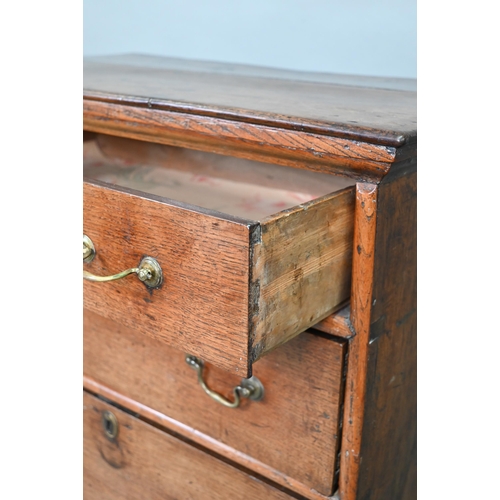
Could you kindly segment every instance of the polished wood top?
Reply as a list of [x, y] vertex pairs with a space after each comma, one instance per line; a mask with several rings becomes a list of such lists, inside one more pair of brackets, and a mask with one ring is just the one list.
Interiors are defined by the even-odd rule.
[[311, 73], [212, 62], [192, 61], [154, 56], [134, 55], [88, 58], [84, 60], [84, 99], [197, 115], [310, 133], [397, 148], [416, 143], [416, 82], [412, 80]]

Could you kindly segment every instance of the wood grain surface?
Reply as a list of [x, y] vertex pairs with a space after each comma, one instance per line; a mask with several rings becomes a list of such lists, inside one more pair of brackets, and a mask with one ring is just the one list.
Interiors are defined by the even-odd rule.
[[312, 327], [314, 329], [340, 337], [348, 339], [355, 335], [350, 320], [350, 305], [348, 304]]
[[260, 242], [255, 245], [251, 273], [251, 296], [259, 297], [249, 309], [253, 326], [251, 335], [252, 341], [251, 359], [257, 359], [267, 352], [277, 347], [332, 313], [341, 302], [350, 297], [354, 204], [354, 189], [348, 188], [340, 192], [330, 195], [262, 220]]
[[227, 370], [246, 376], [251, 376], [252, 363], [271, 350], [289, 340], [329, 314], [349, 296], [352, 244], [353, 189], [348, 188], [281, 212], [258, 223], [171, 201], [163, 198], [89, 180], [84, 183], [84, 234], [91, 238], [97, 250], [96, 258], [84, 268], [95, 275], [110, 275], [138, 265], [143, 256], [148, 255], [157, 259], [164, 271], [164, 283], [159, 289], [149, 290], [134, 276], [108, 283], [84, 282], [84, 306], [173, 346], [201, 357]]
[[131, 66], [171, 69], [199, 73], [210, 73], [222, 75], [228, 75], [249, 76], [263, 78], [272, 78], [282, 80], [311, 82], [359, 87], [376, 88], [388, 90], [403, 90], [415, 92], [417, 88], [416, 79], [387, 77], [382, 77], [301, 71], [242, 64], [168, 57], [143, 54], [119, 54], [121, 55], [102, 56], [87, 58], [87, 61], [94, 61], [102, 63], [118, 64], [122, 63]]
[[185, 424], [165, 415], [102, 384], [89, 377], [83, 376], [84, 390], [114, 405], [124, 409], [138, 418], [188, 443], [223, 461], [228, 461], [241, 470], [247, 470], [251, 476], [259, 477], [266, 482], [270, 479], [273, 484], [277, 485], [290, 493], [293, 498], [297, 496], [302, 499], [313, 500], [326, 500], [333, 497], [326, 497], [290, 477], [285, 475], [250, 456], [236, 450], [211, 437], [196, 430]]
[[[340, 402], [342, 394], [345, 342], [309, 333], [302, 334], [256, 363], [253, 372], [265, 386], [265, 398], [259, 402], [244, 400], [238, 409], [228, 409], [211, 400], [197, 384], [196, 373], [185, 363], [184, 353], [85, 309], [84, 314], [84, 374], [98, 383], [163, 415], [162, 420], [173, 419], [194, 430], [186, 435], [203, 434], [234, 451], [228, 455], [241, 462], [238, 453], [248, 456], [271, 469], [270, 479], [310, 496], [312, 490], [328, 496], [333, 490], [338, 444]], [[207, 364], [204, 372], [207, 384], [228, 398], [232, 398], [232, 388], [241, 382], [241, 378]], [[257, 472], [269, 475], [267, 468], [258, 465]], [[256, 465], [244, 458], [243, 463], [251, 469]], [[220, 453], [220, 447], [208, 445]], [[180, 432], [177, 425], [173, 430]], [[207, 446], [207, 439], [202, 443]]]
[[329, 76], [307, 73], [267, 70], [267, 75], [259, 68], [209, 63], [204, 66], [198, 62], [172, 60], [167, 58], [150, 58], [142, 56], [90, 58], [84, 61], [84, 97], [144, 106], [153, 111], [159, 109], [262, 124], [283, 128], [394, 146], [400, 146], [416, 133], [416, 91], [401, 87], [401, 82], [385, 82], [375, 79], [353, 82], [344, 77], [342, 82], [334, 75]]
[[230, 371], [246, 374], [248, 367], [248, 305], [249, 229], [246, 224], [216, 217], [124, 191], [84, 182], [84, 234], [90, 237], [96, 248], [96, 258], [89, 264], [84, 264], [84, 269], [96, 275], [110, 275], [122, 270], [137, 266], [143, 256], [148, 255], [157, 259], [163, 270], [164, 282], [160, 289], [150, 290], [133, 275], [117, 281], [105, 283], [84, 281], [84, 303], [86, 307], [138, 330], [145, 334], [213, 362]]
[[343, 421], [343, 426], [340, 463], [340, 473], [339, 484], [340, 496], [342, 500], [357, 500], [357, 483], [359, 476], [361, 437], [364, 419], [364, 406], [366, 387], [366, 375], [372, 299], [374, 262], [375, 256], [375, 239], [377, 223], [377, 186], [373, 184], [365, 184], [359, 183], [356, 189], [356, 204], [354, 224], [354, 245], [351, 302], [351, 321], [355, 334], [349, 343], [349, 351]]
[[350, 340], [342, 439], [339, 496], [341, 500], [383, 500], [390, 499], [413, 500], [417, 498], [416, 473], [416, 287], [416, 171], [414, 166], [413, 171], [387, 180], [375, 189], [373, 185], [359, 185], [355, 221], [355, 249], [353, 260], [353, 288], [351, 306], [351, 319], [356, 335]]
[[[84, 440], [84, 496], [86, 500], [145, 500], [160, 500], [168, 499], [182, 500], [207, 498], [207, 491], [211, 500], [247, 500], [251, 498], [258, 498], [274, 500], [285, 500], [293, 497], [255, 477], [213, 457], [206, 453], [181, 441], [162, 431], [84, 392], [84, 414], [83, 418]], [[110, 411], [116, 416], [119, 426], [118, 437], [114, 440], [109, 440], [104, 434], [101, 421], [103, 411]]]
[[373, 294], [370, 333], [368, 344], [367, 382], [364, 413], [364, 421], [360, 454], [361, 458], [357, 498], [415, 500], [417, 495], [417, 265], [417, 176], [415, 172], [379, 187]]
[[161, 109], [153, 110], [147, 107], [137, 106], [91, 99], [84, 99], [83, 104], [84, 117], [83, 126], [88, 131], [118, 136], [227, 155], [328, 173], [334, 173], [361, 179], [368, 178], [379, 179], [389, 172], [391, 165], [399, 154], [395, 147], [356, 141], [295, 130], [291, 130], [264, 125], [230, 120], [209, 116], [202, 116]]

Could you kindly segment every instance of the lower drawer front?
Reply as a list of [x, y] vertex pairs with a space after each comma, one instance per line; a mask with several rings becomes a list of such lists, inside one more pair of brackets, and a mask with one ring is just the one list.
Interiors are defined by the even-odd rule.
[[[186, 364], [184, 354], [158, 341], [89, 311], [84, 311], [84, 371], [86, 375], [120, 393], [193, 428], [255, 459], [325, 495], [330, 495], [333, 491], [338, 443], [339, 416], [345, 343], [310, 333], [302, 334], [256, 363], [253, 374], [264, 384], [265, 395], [262, 401], [242, 400], [241, 406], [235, 409], [227, 408], [209, 398], [197, 383], [196, 373]], [[209, 387], [231, 399], [232, 388], [240, 383], [240, 378], [207, 364], [204, 371], [205, 379]]]
[[[290, 499], [288, 495], [248, 475], [243, 472], [204, 453], [84, 392], [84, 496], [85, 500], [162, 499], [230, 499], [235, 500], [262, 499], [283, 500]], [[105, 433], [103, 423], [103, 414], [109, 410], [117, 421], [118, 433], [115, 439], [108, 438]]]

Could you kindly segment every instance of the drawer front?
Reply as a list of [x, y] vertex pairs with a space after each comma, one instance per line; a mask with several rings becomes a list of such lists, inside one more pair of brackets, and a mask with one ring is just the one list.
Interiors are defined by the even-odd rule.
[[246, 372], [248, 345], [248, 297], [250, 229], [245, 224], [217, 218], [132, 194], [84, 183], [84, 232], [92, 241], [96, 249], [95, 259], [89, 264], [84, 264], [84, 269], [96, 275], [109, 275], [137, 265], [145, 255], [154, 257], [162, 267], [163, 283], [159, 289], [150, 289], [134, 276], [107, 283], [84, 281], [84, 303], [85, 307], [122, 323], [168, 344], [205, 357], [232, 371]]
[[[203, 498], [245, 500], [256, 498], [278, 500], [284, 500], [291, 498], [284, 493], [205, 453], [149, 425], [84, 392], [84, 499], [89, 500], [112, 500], [199, 499]], [[116, 438], [112, 439], [106, 436], [103, 424], [103, 417], [110, 427], [117, 425], [118, 431]], [[104, 412], [111, 412], [113, 417], [109, 416]]]
[[163, 198], [95, 181], [84, 182], [84, 232], [92, 241], [96, 250], [95, 258], [84, 266], [84, 270], [95, 275], [111, 275], [125, 269], [136, 267], [145, 255], [155, 258], [163, 270], [163, 282], [159, 288], [149, 288], [134, 275], [107, 283], [84, 281], [84, 307], [172, 346], [191, 353], [233, 373], [250, 376], [253, 362], [327, 316], [349, 296], [352, 248], [354, 194], [351, 188], [312, 201], [257, 222], [248, 221], [169, 201]]
[[[241, 406], [235, 409], [227, 408], [209, 398], [197, 383], [196, 373], [186, 364], [184, 353], [117, 323], [85, 310], [84, 315], [84, 371], [86, 375], [120, 393], [193, 428], [255, 459], [325, 495], [332, 494], [338, 445], [339, 418], [345, 343], [310, 333], [304, 333], [257, 362], [254, 367], [254, 374], [264, 385], [265, 395], [262, 401], [242, 400]], [[240, 383], [241, 379], [209, 364], [204, 369], [204, 378], [210, 388], [232, 400], [232, 388]]]

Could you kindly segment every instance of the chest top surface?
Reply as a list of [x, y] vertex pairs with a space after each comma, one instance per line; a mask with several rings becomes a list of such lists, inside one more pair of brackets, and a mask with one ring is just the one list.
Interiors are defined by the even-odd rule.
[[[84, 119], [89, 118], [98, 106], [119, 106], [123, 110], [145, 109], [138, 113], [129, 112], [126, 119], [131, 129], [144, 119], [144, 113], [160, 116], [163, 129], [173, 126], [172, 120], [165, 121], [165, 113], [175, 114], [178, 122], [175, 126], [207, 137], [216, 132], [207, 130], [217, 123], [225, 130], [218, 129], [219, 136], [226, 134], [228, 139], [236, 133], [246, 149], [253, 139], [255, 147], [265, 145], [276, 148], [276, 142], [287, 150], [272, 153], [282, 158], [309, 154], [314, 162], [325, 155], [325, 163], [348, 158], [344, 166], [349, 170], [356, 163], [372, 163], [372, 170], [368, 174], [377, 176], [376, 162], [381, 164], [380, 175], [385, 175], [392, 164], [403, 157], [416, 157], [417, 122], [416, 117], [416, 80], [398, 79], [301, 72], [223, 63], [197, 61], [142, 55], [123, 55], [88, 58], [84, 59], [84, 104]], [[252, 139], [252, 127], [258, 127], [259, 138]], [[308, 139], [303, 145], [299, 145], [301, 134]], [[108, 111], [99, 120], [110, 120]], [[274, 138], [267, 140], [265, 136], [269, 130]], [[224, 123], [235, 129], [230, 133]], [[120, 135], [126, 135], [123, 125]], [[357, 150], [356, 154], [345, 152]]]

